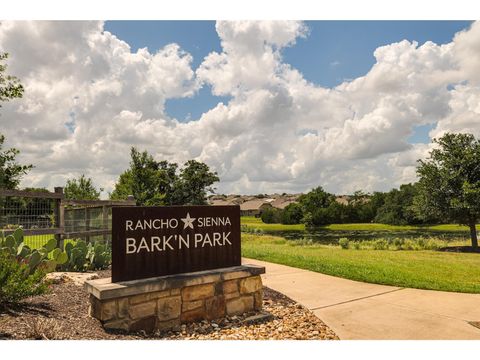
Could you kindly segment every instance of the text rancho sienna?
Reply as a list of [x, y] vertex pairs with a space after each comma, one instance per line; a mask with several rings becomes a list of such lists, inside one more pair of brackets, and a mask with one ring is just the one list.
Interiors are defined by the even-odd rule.
[[[232, 244], [229, 239], [231, 232], [227, 231], [223, 231], [205, 232], [205, 228], [223, 226], [232, 226], [229, 217], [206, 217], [192, 218], [188, 212], [184, 218], [154, 219], [130, 220], [125, 220], [125, 228], [127, 235], [126, 240], [126, 255], [143, 252], [152, 252], [205, 247], [226, 246], [231, 246]], [[128, 232], [169, 229], [176, 229], [183, 226], [184, 234], [166, 235], [153, 235], [138, 237], [128, 236]], [[195, 228], [202, 228], [202, 233], [195, 233]]]

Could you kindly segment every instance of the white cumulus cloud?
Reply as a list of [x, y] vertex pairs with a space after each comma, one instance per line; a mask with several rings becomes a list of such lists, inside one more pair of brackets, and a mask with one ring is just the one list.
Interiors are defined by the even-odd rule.
[[[0, 50], [10, 52], [8, 72], [19, 77], [25, 86], [25, 98], [5, 103], [0, 111], [0, 132], [7, 136], [7, 145], [21, 148], [21, 160], [37, 166], [23, 181], [23, 186], [54, 186], [63, 184], [67, 178], [83, 173], [93, 178], [96, 184], [110, 190], [118, 176], [128, 166], [130, 146], [146, 149], [159, 159], [182, 162], [192, 158], [206, 162], [221, 178], [219, 192], [255, 193], [279, 191], [303, 191], [320, 184], [332, 192], [345, 193], [359, 189], [384, 190], [415, 179], [415, 160], [428, 154], [431, 144], [410, 144], [408, 140], [417, 125], [435, 124], [430, 136], [438, 136], [447, 131], [468, 131], [480, 136], [480, 78], [477, 70], [480, 65], [480, 26], [477, 22], [444, 45], [403, 41], [380, 47], [374, 53], [376, 61], [368, 73], [331, 89], [318, 86], [307, 81], [301, 73], [282, 59], [282, 48], [293, 46], [299, 37], [308, 37], [308, 28], [300, 21], [222, 21], [215, 24], [223, 51], [210, 53], [196, 70], [192, 68], [192, 56], [175, 44], [167, 45], [154, 54], [143, 48], [133, 53], [128, 44], [103, 29], [103, 22], [1, 22], [0, 27]], [[220, 103], [196, 119], [183, 123], [169, 117], [164, 109], [166, 99], [193, 97], [200, 88], [210, 84], [213, 94], [230, 96], [228, 103]]]

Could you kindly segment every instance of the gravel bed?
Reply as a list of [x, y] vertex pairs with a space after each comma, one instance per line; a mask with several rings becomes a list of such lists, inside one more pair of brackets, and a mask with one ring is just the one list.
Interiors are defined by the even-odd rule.
[[[181, 325], [171, 331], [158, 332], [149, 334], [142, 332], [129, 334], [117, 332], [105, 331], [98, 320], [88, 316], [88, 295], [82, 288], [71, 281], [66, 281], [59, 284], [52, 284], [49, 294], [33, 297], [24, 301], [22, 305], [16, 308], [0, 310], [0, 339], [154, 339], [176, 339], [180, 340], [193, 339], [213, 340], [218, 339], [232, 340], [283, 339], [306, 339], [310, 340], [331, 339], [338, 339], [333, 331], [307, 309], [282, 294], [268, 288], [264, 287], [263, 312], [252, 312], [215, 321], [205, 321]], [[109, 271], [98, 272], [100, 277], [111, 276]]]

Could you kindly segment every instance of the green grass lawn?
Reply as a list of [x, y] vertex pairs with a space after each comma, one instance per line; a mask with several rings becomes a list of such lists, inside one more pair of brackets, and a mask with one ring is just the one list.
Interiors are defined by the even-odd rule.
[[[53, 233], [52, 235], [38, 235], [24, 236], [24, 243], [32, 249], [38, 249], [48, 242], [49, 239], [54, 238], [54, 237]], [[64, 245], [70, 242], [75, 244], [76, 240], [72, 239], [65, 239], [64, 241]]]
[[270, 231], [286, 231], [290, 230], [299, 231], [305, 230], [305, 225], [303, 224], [283, 225], [285, 224], [267, 224], [262, 222], [261, 218], [258, 218], [246, 216], [241, 216], [241, 225], [253, 229], [258, 229]]
[[[357, 231], [361, 230], [370, 231], [399, 231], [420, 230], [443, 231], [469, 231], [468, 227], [455, 224], [446, 224], [427, 226], [403, 225], [390, 225], [374, 223], [352, 223], [350, 224], [335, 224], [319, 227], [319, 229], [338, 231]], [[269, 231], [285, 231], [292, 230], [297, 231], [305, 230], [304, 224], [287, 225], [281, 224], [267, 224], [262, 222], [261, 218], [249, 217], [243, 216], [241, 219], [241, 224], [253, 229], [254, 228]]]
[[360, 250], [342, 249], [338, 246], [318, 245], [295, 245], [295, 241], [288, 241], [279, 237], [242, 234], [242, 256], [286, 265], [331, 275], [359, 281], [404, 287], [461, 292], [480, 293], [480, 254], [450, 253], [429, 250], [423, 251]]

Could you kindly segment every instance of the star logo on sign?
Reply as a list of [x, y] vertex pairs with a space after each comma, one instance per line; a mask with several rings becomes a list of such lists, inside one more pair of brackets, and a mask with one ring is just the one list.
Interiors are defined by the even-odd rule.
[[193, 229], [194, 229], [193, 222], [196, 218], [191, 218], [188, 212], [185, 218], [180, 218], [182, 219], [180, 220], [184, 222], [184, 228], [185, 230], [188, 226], [189, 227]]

